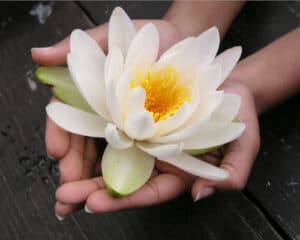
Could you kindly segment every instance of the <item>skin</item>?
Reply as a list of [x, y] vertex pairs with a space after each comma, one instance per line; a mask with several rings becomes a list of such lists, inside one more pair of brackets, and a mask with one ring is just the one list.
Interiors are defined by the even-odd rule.
[[[57, 189], [55, 211], [56, 215], [64, 217], [86, 204], [86, 211], [95, 213], [108, 212], [129, 208], [151, 205], [170, 200], [190, 189], [195, 201], [208, 196], [216, 191], [239, 190], [243, 189], [246, 183], [258, 151], [260, 143], [257, 116], [262, 111], [291, 94], [299, 89], [299, 81], [300, 73], [299, 69], [300, 57], [298, 52], [291, 50], [290, 46], [296, 47], [300, 32], [298, 28], [295, 31], [240, 62], [225, 82], [220, 88], [228, 92], [236, 93], [241, 96], [242, 102], [238, 119], [246, 124], [246, 129], [242, 136], [222, 149], [222, 154], [214, 153], [200, 157], [229, 171], [230, 177], [226, 181], [216, 182], [194, 177], [170, 165], [157, 161], [155, 169], [150, 180], [140, 189], [131, 195], [121, 198], [112, 198], [105, 188], [101, 177], [100, 164], [97, 154], [94, 139], [83, 137], [68, 133], [58, 127], [48, 118], [46, 125], [46, 134], [45, 138], [48, 155], [58, 160], [61, 177], [61, 186]], [[187, 36], [196, 35], [213, 25], [218, 26], [222, 37], [243, 3], [239, 2], [224, 3], [212, 2], [201, 2], [185, 3], [175, 2], [167, 13], [164, 20], [151, 20], [158, 28], [161, 40], [160, 53], [178, 41]], [[69, 40], [68, 38], [51, 47], [47, 48], [32, 49], [32, 56], [34, 61], [42, 65], [55, 65], [66, 64], [66, 55], [69, 51]], [[107, 50], [107, 24], [86, 31], [99, 43], [103, 50]], [[138, 29], [150, 20], [133, 21]], [[220, 12], [219, 18], [212, 18], [216, 11]], [[281, 62], [282, 57], [287, 61]], [[177, 17], [176, 12], [180, 13]]]

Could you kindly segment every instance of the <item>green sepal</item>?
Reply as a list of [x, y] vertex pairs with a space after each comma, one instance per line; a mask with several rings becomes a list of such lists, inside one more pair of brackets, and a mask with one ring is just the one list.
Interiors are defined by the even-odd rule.
[[123, 194], [116, 191], [108, 185], [106, 183], [105, 185], [107, 190], [110, 194], [112, 196], [118, 198], [126, 196], [126, 194]]
[[116, 149], [108, 145], [107, 146], [102, 157], [102, 162], [101, 164], [103, 180], [104, 180], [106, 187], [111, 195], [115, 197], [122, 197], [132, 193], [144, 185], [151, 175], [154, 167], [155, 159], [151, 156], [143, 152], [134, 146], [126, 149]]
[[76, 108], [81, 109], [88, 112], [94, 113], [93, 109], [89, 105], [82, 96], [75, 85], [67, 68], [65, 67], [43, 67], [38, 68], [35, 72], [37, 78], [42, 84], [53, 86], [52, 90], [54, 95], [60, 100], [65, 103]]

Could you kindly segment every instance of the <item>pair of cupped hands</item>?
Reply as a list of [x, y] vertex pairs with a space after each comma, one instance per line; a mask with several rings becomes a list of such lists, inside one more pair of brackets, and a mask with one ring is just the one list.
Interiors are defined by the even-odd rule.
[[[48, 157], [58, 160], [59, 164], [61, 186], [57, 189], [56, 194], [55, 215], [61, 220], [68, 215], [84, 206], [85, 211], [89, 213], [95, 213], [110, 212], [123, 209], [153, 205], [173, 199], [186, 191], [191, 191], [193, 199], [197, 201], [219, 191], [240, 190], [244, 188], [259, 148], [259, 130], [254, 98], [250, 90], [236, 79], [232, 81], [230, 76], [220, 88], [227, 92], [235, 93], [241, 96], [241, 106], [237, 118], [246, 125], [245, 131], [238, 139], [224, 146], [220, 150], [201, 156], [201, 158], [228, 171], [230, 176], [226, 181], [217, 182], [195, 177], [165, 163], [156, 160], [156, 166], [151, 178], [145, 185], [135, 192], [127, 196], [119, 198], [112, 197], [105, 187], [101, 174], [101, 158], [98, 154], [97, 144], [95, 139], [69, 133], [60, 128], [47, 117], [45, 138]], [[45, 48], [32, 48], [32, 59], [40, 65], [62, 65], [66, 63], [66, 56], [69, 51], [69, 37], [53, 46]], [[173, 24], [164, 20], [151, 20], [155, 24], [160, 34], [160, 54], [171, 46], [182, 39], [182, 34]], [[105, 52], [107, 49], [107, 43], [108, 25], [104, 24], [87, 31], [98, 43]], [[137, 29], [149, 21], [135, 20], [134, 23]], [[51, 101], [57, 101], [53, 97]]]

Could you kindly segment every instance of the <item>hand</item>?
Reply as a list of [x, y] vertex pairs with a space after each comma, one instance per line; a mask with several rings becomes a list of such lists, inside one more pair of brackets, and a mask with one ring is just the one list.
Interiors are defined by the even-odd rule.
[[[57, 202], [55, 206], [55, 212], [60, 217], [66, 216], [80, 207], [82, 203], [86, 201], [89, 211], [98, 212], [102, 212], [118, 210], [124, 208], [143, 206], [157, 203], [171, 199], [182, 193], [191, 185], [193, 177], [175, 168], [163, 163], [157, 162], [156, 167], [162, 172], [170, 172], [158, 175], [158, 171], [154, 171], [152, 178], [145, 186], [135, 193], [129, 196], [120, 199], [112, 198], [106, 191], [101, 177], [92, 178], [100, 175], [100, 164], [97, 158], [97, 149], [93, 139], [68, 133], [57, 126], [47, 117], [45, 138], [48, 156], [59, 160], [60, 178], [62, 186], [57, 190], [56, 194]], [[36, 48], [32, 49], [32, 58], [38, 63], [44, 65], [61, 65], [66, 63], [66, 56], [69, 51], [69, 38], [66, 39], [49, 48]], [[153, 22], [159, 30], [160, 36], [160, 53], [181, 39], [181, 35], [175, 26], [168, 22], [163, 20], [154, 20]], [[86, 31], [99, 43], [103, 50], [107, 50], [107, 24]], [[133, 21], [138, 29], [149, 21], [141, 20]], [[51, 101], [55, 101], [54, 97]]]
[[247, 87], [237, 81], [230, 81], [230, 75], [229, 78], [220, 88], [230, 93], [235, 93], [241, 96], [241, 105], [239, 113], [237, 117], [239, 121], [245, 123], [246, 128], [242, 136], [222, 148], [222, 155], [213, 155], [211, 154], [201, 157], [213, 164], [218, 165], [229, 172], [229, 178], [225, 181], [219, 182], [215, 182], [200, 178], [195, 181], [192, 187], [191, 192], [194, 200], [197, 201], [210, 195], [217, 191], [242, 190], [246, 184], [254, 161], [259, 150], [260, 143], [258, 119], [253, 95]]

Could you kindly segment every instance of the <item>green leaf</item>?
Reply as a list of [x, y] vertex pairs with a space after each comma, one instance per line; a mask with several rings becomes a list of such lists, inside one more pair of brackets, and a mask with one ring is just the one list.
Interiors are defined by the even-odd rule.
[[67, 68], [65, 67], [41, 67], [36, 70], [35, 74], [39, 81], [44, 84], [53, 86], [52, 90], [55, 96], [63, 102], [74, 107], [81, 109], [85, 111], [94, 113], [93, 109], [89, 105], [82, 96], [75, 85], [73, 81]]
[[110, 147], [112, 146], [107, 145], [103, 155], [102, 162], [102, 168], [103, 178], [106, 185], [111, 195], [116, 197], [125, 196], [135, 191], [139, 188], [144, 185], [151, 175], [154, 167], [155, 159], [151, 156], [143, 152], [137, 148], [135, 146], [127, 149], [117, 149]]

